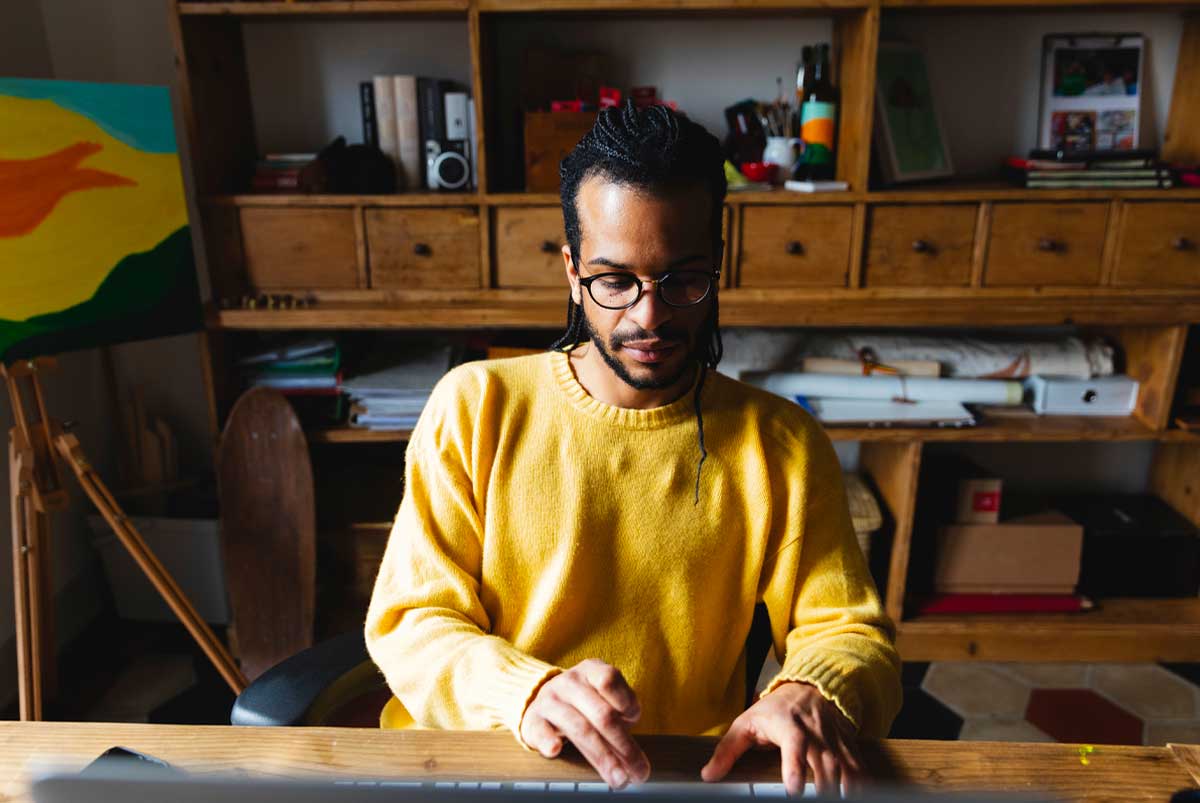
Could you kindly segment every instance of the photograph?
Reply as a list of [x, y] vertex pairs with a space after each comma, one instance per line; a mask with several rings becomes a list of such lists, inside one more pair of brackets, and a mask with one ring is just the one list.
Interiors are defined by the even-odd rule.
[[1038, 147], [1072, 152], [1122, 150], [1139, 148], [1139, 133], [1145, 36], [1134, 33], [1090, 33], [1086, 34], [1049, 34], [1043, 40], [1042, 84], [1040, 100]]

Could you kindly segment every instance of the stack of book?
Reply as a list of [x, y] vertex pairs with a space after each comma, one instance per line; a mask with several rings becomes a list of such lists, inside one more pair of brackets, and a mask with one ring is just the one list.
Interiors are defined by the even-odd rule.
[[390, 361], [389, 365], [380, 369], [366, 371], [346, 381], [344, 387], [351, 401], [349, 422], [351, 426], [373, 430], [409, 430], [414, 427], [430, 396], [434, 387], [451, 365], [453, 353], [451, 346], [437, 346], [432, 348], [416, 350]]
[[1006, 171], [1011, 181], [1018, 186], [1037, 189], [1150, 188], [1171, 188], [1174, 183], [1170, 169], [1159, 164], [1153, 151], [1111, 151], [1083, 153], [1069, 153], [1058, 151], [1033, 151], [1028, 158], [1010, 157], [1006, 163]]
[[340, 421], [345, 417], [342, 393], [341, 352], [337, 342], [331, 339], [306, 339], [259, 351], [241, 359], [238, 364], [248, 385], [252, 387], [268, 387], [276, 390], [288, 397], [303, 422], [329, 425]]
[[465, 189], [477, 185], [474, 167], [476, 129], [474, 112], [469, 93], [453, 81], [409, 75], [381, 75], [359, 85], [364, 143], [376, 147], [391, 159], [396, 169], [397, 187], [403, 190]]
[[326, 185], [326, 175], [323, 164], [317, 160], [317, 155], [310, 153], [269, 153], [256, 162], [255, 171], [252, 181], [252, 187], [256, 192], [305, 193], [324, 192]]

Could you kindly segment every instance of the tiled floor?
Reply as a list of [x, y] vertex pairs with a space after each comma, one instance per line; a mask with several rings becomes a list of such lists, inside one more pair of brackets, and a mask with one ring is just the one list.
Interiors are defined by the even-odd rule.
[[891, 733], [892, 737], [1016, 741], [1037, 741], [1161, 745], [1171, 741], [1200, 743], [1200, 667], [1194, 664], [1025, 664], [1003, 663], [931, 663], [905, 666], [905, 705]]

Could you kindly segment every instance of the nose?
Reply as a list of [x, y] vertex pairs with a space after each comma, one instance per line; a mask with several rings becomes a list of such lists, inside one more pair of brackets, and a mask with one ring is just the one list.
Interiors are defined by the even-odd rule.
[[672, 318], [674, 310], [671, 306], [663, 302], [659, 295], [657, 281], [649, 280], [645, 282], [643, 295], [635, 304], [626, 311], [626, 316], [645, 331], [653, 331], [667, 322]]

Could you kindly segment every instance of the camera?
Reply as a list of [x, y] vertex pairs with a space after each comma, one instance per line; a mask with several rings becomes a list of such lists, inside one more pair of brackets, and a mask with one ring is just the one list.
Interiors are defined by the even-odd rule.
[[432, 190], [457, 190], [466, 187], [472, 177], [468, 155], [468, 142], [464, 140], [426, 140], [426, 165], [427, 187]]
[[471, 182], [472, 172], [469, 158], [470, 128], [468, 95], [462, 92], [445, 92], [443, 99], [443, 114], [442, 125], [433, 130], [437, 133], [444, 131], [444, 137], [425, 139], [427, 187], [432, 190], [446, 189], [455, 190], [465, 188]]

